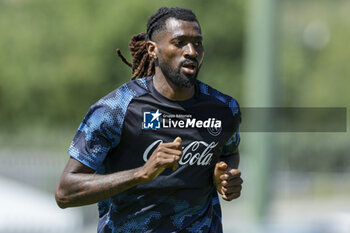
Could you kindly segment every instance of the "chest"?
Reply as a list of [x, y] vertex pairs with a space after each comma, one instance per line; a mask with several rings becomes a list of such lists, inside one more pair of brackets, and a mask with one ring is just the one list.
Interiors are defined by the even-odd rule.
[[131, 102], [125, 117], [120, 144], [116, 149], [119, 155], [123, 154], [129, 164], [132, 160], [133, 165], [129, 166], [139, 166], [145, 163], [151, 155], [155, 148], [161, 143], [171, 142], [177, 137], [181, 137], [182, 141], [183, 156], [179, 162], [179, 166], [189, 166], [202, 167], [209, 166], [218, 160], [222, 147], [233, 133], [235, 127], [233, 118], [230, 110], [216, 105], [201, 104], [200, 102], [189, 107], [185, 107], [180, 105], [167, 105], [163, 103], [140, 101]]

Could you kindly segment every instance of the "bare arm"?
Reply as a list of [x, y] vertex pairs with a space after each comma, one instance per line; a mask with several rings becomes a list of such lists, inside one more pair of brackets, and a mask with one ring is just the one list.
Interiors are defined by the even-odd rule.
[[110, 197], [126, 190], [140, 183], [145, 182], [140, 175], [140, 168], [104, 175], [94, 174], [94, 170], [82, 164], [78, 161], [72, 158], [70, 158], [62, 174], [56, 189], [55, 197], [58, 205], [62, 208], [92, 204]]
[[56, 188], [55, 196], [58, 206], [62, 208], [92, 204], [106, 199], [133, 187], [139, 184], [153, 180], [167, 168], [170, 167], [177, 168], [177, 164], [182, 154], [181, 143], [181, 139], [177, 138], [174, 142], [168, 143], [163, 143], [158, 146], [144, 166], [137, 168], [105, 175], [93, 174], [96, 171], [71, 158], [70, 158], [63, 172]]

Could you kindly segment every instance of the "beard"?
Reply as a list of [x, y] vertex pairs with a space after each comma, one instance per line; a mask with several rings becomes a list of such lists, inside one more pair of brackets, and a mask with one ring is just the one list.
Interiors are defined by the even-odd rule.
[[196, 74], [192, 75], [186, 75], [181, 73], [181, 70], [182, 64], [189, 60], [185, 60], [180, 63], [176, 69], [172, 69], [167, 63], [159, 61], [158, 65], [166, 79], [168, 80], [175, 85], [181, 87], [189, 88], [194, 86], [197, 80], [197, 76], [201, 66], [197, 66]]

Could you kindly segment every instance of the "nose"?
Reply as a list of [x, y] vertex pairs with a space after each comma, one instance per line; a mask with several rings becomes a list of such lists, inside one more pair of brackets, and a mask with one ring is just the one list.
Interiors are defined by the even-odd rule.
[[192, 58], [196, 58], [198, 55], [198, 53], [195, 47], [192, 43], [188, 43], [185, 47], [184, 56], [187, 57]]

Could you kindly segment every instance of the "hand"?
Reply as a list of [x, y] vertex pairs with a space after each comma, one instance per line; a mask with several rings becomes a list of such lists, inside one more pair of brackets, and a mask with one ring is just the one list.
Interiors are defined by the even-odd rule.
[[234, 169], [228, 168], [227, 164], [224, 162], [220, 162], [216, 164], [214, 172], [214, 177], [213, 177], [217, 190], [221, 195], [222, 193], [222, 198], [227, 201], [230, 201], [239, 197], [241, 192], [243, 180], [241, 178], [241, 173], [238, 169]]
[[149, 181], [154, 179], [166, 169], [172, 167], [174, 172], [178, 167], [178, 162], [182, 155], [182, 149], [181, 145], [182, 139], [178, 136], [173, 142], [167, 143], [163, 143], [159, 144], [148, 160], [142, 168], [142, 177]]

